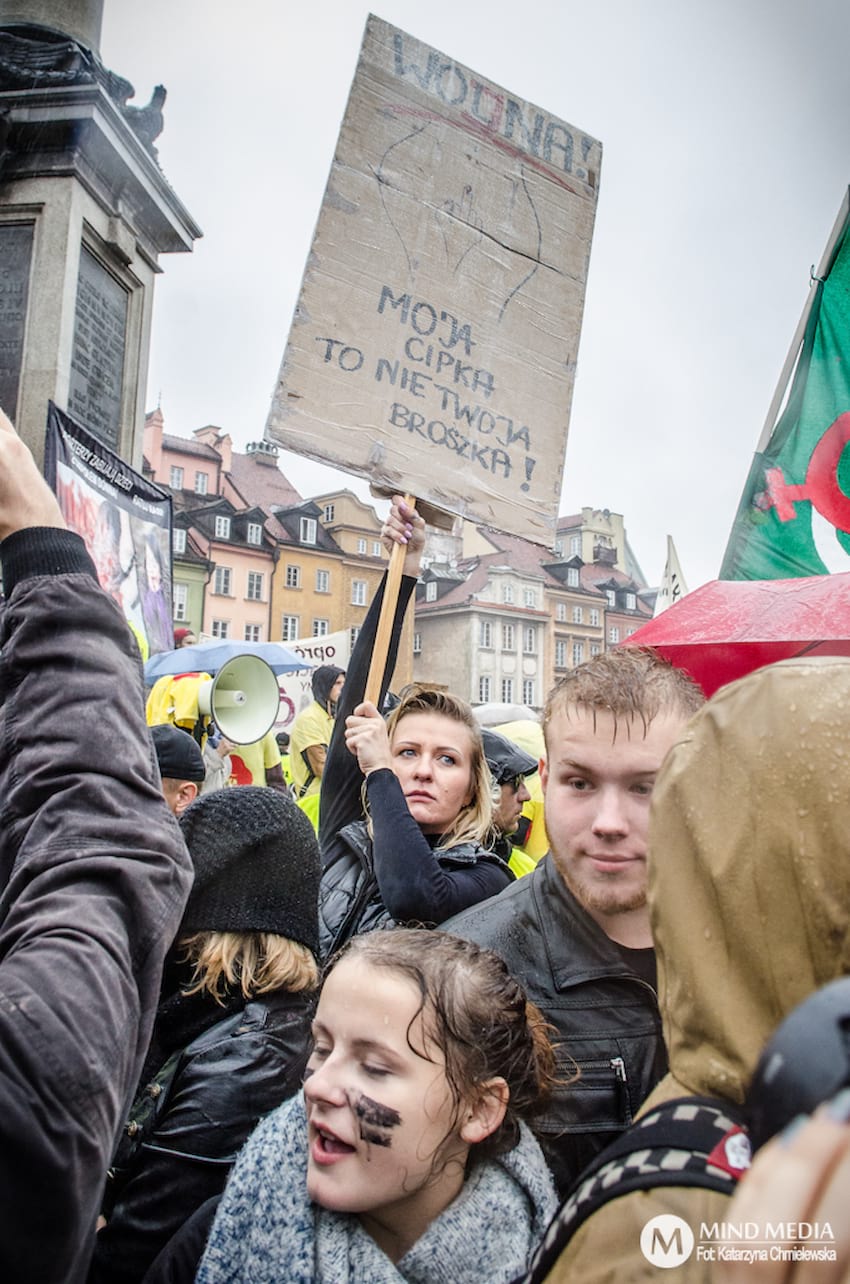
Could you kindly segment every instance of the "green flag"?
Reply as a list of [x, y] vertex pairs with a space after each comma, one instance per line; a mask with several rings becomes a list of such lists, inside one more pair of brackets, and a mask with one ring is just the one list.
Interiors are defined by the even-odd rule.
[[850, 568], [850, 458], [844, 459], [844, 448], [850, 439], [850, 223], [844, 222], [828, 272], [814, 283], [815, 293], [787, 405], [763, 450], [755, 454], [718, 578], [725, 579], [772, 579], [819, 575]]

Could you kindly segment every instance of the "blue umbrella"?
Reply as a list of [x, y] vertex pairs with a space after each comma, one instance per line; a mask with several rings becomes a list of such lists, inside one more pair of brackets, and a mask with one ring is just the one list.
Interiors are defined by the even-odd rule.
[[256, 656], [265, 661], [276, 675], [310, 669], [315, 666], [309, 661], [281, 643], [217, 640], [211, 642], [199, 643], [178, 649], [159, 653], [151, 657], [145, 664], [145, 680], [150, 685], [162, 677], [191, 672], [203, 672], [214, 674], [228, 661], [238, 656], [249, 655]]

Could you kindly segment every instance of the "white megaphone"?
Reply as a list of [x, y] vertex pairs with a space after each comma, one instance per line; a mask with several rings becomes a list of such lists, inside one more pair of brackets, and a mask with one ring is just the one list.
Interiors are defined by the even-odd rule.
[[262, 739], [274, 724], [278, 713], [280, 694], [277, 678], [272, 669], [265, 661], [255, 655], [241, 655], [228, 660], [218, 671], [214, 678], [201, 682], [198, 688], [198, 706], [200, 715], [212, 717], [223, 736], [237, 744], [249, 744]]

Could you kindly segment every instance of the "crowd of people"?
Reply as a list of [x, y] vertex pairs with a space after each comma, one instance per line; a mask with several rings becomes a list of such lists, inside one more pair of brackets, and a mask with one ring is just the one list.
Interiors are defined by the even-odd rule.
[[[386, 581], [372, 604], [345, 673], [326, 666], [313, 683], [314, 707], [288, 747], [292, 782], [264, 751], [239, 788], [223, 788], [229, 742], [202, 746], [177, 725], [147, 727], [141, 664], [133, 635], [9, 421], [0, 418], [0, 550], [5, 598], [0, 619], [0, 1177], [6, 1232], [0, 1241], [0, 1278], [13, 1284], [176, 1284], [180, 1281], [347, 1284], [585, 1284], [656, 1279], [659, 1254], [683, 1253], [678, 1279], [771, 1284], [850, 1279], [850, 1048], [850, 996], [822, 988], [850, 974], [850, 865], [842, 848], [850, 819], [850, 660], [805, 658], [760, 669], [705, 700], [692, 679], [653, 653], [625, 646], [576, 668], [550, 692], [543, 712], [540, 772], [548, 853], [518, 860], [521, 814], [539, 761], [505, 733], [482, 727], [465, 701], [434, 685], [389, 692], [401, 630], [425, 546], [422, 517], [397, 496], [383, 529], [387, 551], [402, 545], [403, 571], [378, 698], [364, 698]], [[745, 1261], [683, 1248], [668, 1220], [685, 1227], [782, 1224], [785, 1254]], [[820, 1094], [798, 1087], [824, 1047], [830, 1051]], [[814, 1224], [833, 1257], [812, 1258], [802, 1226]], [[749, 1124], [759, 1151], [750, 1170]], [[787, 1053], [805, 1029], [800, 1058]]]

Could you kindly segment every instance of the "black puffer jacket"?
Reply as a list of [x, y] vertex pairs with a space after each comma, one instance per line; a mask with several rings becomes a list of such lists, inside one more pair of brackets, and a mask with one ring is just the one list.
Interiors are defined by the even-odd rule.
[[[348, 825], [337, 837], [323, 873], [319, 917], [321, 955], [326, 959], [356, 934], [397, 925], [385, 903], [375, 869], [374, 849], [364, 821]], [[496, 894], [512, 876], [502, 860], [474, 843], [463, 843], [444, 850], [437, 849], [428, 855], [449, 878], [455, 875], [455, 886], [449, 890], [457, 892], [457, 874], [494, 880], [491, 895]], [[425, 920], [424, 911], [419, 920], [427, 926], [436, 926], [436, 920]]]
[[531, 873], [494, 899], [470, 909], [442, 924], [442, 929], [494, 949], [556, 1031], [557, 1086], [547, 1115], [536, 1123], [536, 1131], [562, 1197], [591, 1159], [633, 1121], [634, 1115], [667, 1068], [656, 993], [652, 986], [633, 972], [617, 948], [571, 895], [548, 854]]
[[204, 1201], [222, 1191], [236, 1155], [259, 1119], [299, 1090], [307, 1057], [312, 1001], [308, 995], [278, 992], [233, 1005], [237, 1009], [171, 1054], [159, 1070], [140, 1087], [115, 1156], [103, 1204], [108, 1225], [99, 1232], [89, 1282], [99, 1284], [139, 1281], [166, 1242]]

